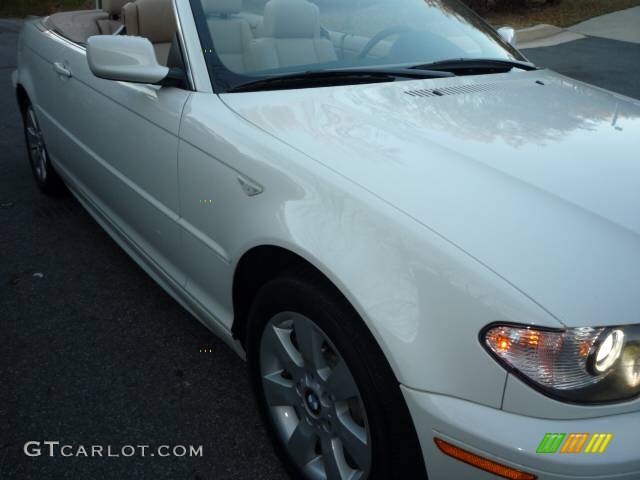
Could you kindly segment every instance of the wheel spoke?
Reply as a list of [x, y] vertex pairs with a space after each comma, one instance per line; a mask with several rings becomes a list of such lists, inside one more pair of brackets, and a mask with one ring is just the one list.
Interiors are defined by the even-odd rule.
[[28, 114], [30, 122], [30, 123], [34, 128], [36, 131], [39, 130], [37, 121], [35, 117], [35, 114], [32, 108], [29, 108], [28, 110]]
[[276, 357], [280, 363], [280, 367], [290, 373], [295, 379], [300, 375], [302, 360], [289, 337], [289, 331], [285, 329], [279, 328], [273, 325], [269, 325], [265, 330], [263, 341], [265, 349]]
[[366, 430], [351, 419], [349, 415], [345, 413], [339, 418], [338, 425], [338, 434], [345, 449], [361, 469], [365, 468], [369, 461], [369, 451]]
[[47, 159], [42, 137], [33, 109], [31, 107], [27, 110], [26, 125], [27, 143], [33, 168], [38, 179], [43, 182], [46, 181], [47, 175]]
[[27, 134], [30, 141], [30, 143], [37, 144], [38, 144], [39, 137], [37, 132], [34, 126], [31, 126], [27, 127]]
[[293, 406], [299, 402], [299, 398], [296, 393], [294, 384], [281, 376], [281, 372], [276, 372], [263, 377], [263, 388], [268, 403], [272, 406]]
[[40, 175], [40, 179], [44, 182], [47, 178], [47, 152], [41, 147], [38, 157], [38, 174]]
[[46, 177], [46, 162], [47, 164], [46, 150], [43, 148], [41, 148], [39, 154], [39, 162], [41, 170], [42, 179], [44, 180]]
[[346, 400], [358, 396], [358, 391], [354, 380], [344, 360], [341, 359], [332, 369], [326, 381], [326, 388], [335, 398], [338, 401]]
[[322, 361], [322, 355], [321, 351], [322, 341], [321, 337], [312, 326], [311, 322], [301, 317], [294, 318], [294, 328], [298, 349], [306, 364], [307, 364], [317, 371], [323, 366]]
[[300, 422], [291, 435], [287, 443], [287, 448], [296, 464], [303, 468], [306, 465], [316, 457], [315, 448], [317, 437], [311, 428], [304, 422]]
[[326, 437], [322, 439], [322, 453], [326, 476], [327, 480], [340, 480], [348, 478], [348, 474], [350, 469], [344, 458], [339, 439]]

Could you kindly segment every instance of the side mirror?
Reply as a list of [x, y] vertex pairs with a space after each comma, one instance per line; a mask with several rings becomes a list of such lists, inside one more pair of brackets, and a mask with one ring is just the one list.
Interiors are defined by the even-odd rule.
[[516, 45], [516, 32], [514, 28], [510, 27], [502, 27], [497, 30], [499, 34], [505, 41], [514, 46]]
[[171, 69], [158, 63], [153, 46], [149, 40], [141, 37], [109, 35], [99, 35], [90, 37], [87, 42], [87, 58], [90, 69], [95, 76], [109, 80], [160, 85], [180, 86], [184, 84], [184, 73], [178, 69]]

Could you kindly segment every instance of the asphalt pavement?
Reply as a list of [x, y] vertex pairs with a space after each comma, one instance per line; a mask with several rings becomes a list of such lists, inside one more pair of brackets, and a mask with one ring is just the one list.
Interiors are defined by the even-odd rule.
[[524, 54], [538, 66], [552, 69], [570, 77], [635, 98], [640, 100], [640, 44], [598, 37], [587, 37], [578, 40], [553, 46], [523, 50]]
[[[29, 170], [20, 119], [9, 77], [15, 65], [15, 45], [19, 23], [0, 20], [0, 339], [0, 479], [8, 479], [250, 479], [285, 479], [284, 473], [267, 440], [251, 395], [242, 360], [180, 307], [119, 248], [72, 197], [51, 200], [37, 191]], [[640, 46], [607, 40], [589, 38], [568, 44], [526, 51], [532, 60], [566, 74], [640, 99]], [[22, 452], [27, 441], [57, 441], [74, 446], [111, 445], [117, 451], [122, 445], [169, 445], [202, 446], [202, 457], [53, 457], [29, 457]]]

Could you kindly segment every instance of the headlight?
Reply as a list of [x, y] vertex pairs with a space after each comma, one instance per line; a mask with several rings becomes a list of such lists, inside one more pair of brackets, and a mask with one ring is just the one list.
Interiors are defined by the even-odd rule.
[[595, 348], [592, 357], [593, 370], [598, 374], [606, 373], [615, 363], [620, 357], [624, 342], [624, 331], [617, 329], [606, 333], [596, 349]]
[[640, 325], [610, 328], [575, 328], [563, 330], [540, 329], [519, 325], [493, 324], [482, 330], [481, 340], [486, 349], [505, 367], [536, 388], [555, 398], [580, 403], [597, 403], [619, 401], [629, 399], [640, 394]]

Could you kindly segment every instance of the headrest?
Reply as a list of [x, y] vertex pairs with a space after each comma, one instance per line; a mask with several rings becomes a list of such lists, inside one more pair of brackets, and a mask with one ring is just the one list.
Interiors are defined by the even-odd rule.
[[265, 6], [263, 23], [264, 35], [268, 37], [285, 38], [313, 38], [319, 36], [320, 31], [319, 10], [316, 5], [305, 0], [270, 0]]
[[170, 43], [177, 29], [177, 25], [172, 5], [172, 0], [138, 0], [134, 3], [128, 3], [123, 7], [124, 21], [128, 35], [142, 36], [148, 39], [153, 43]]
[[106, 11], [112, 15], [112, 16], [116, 16], [120, 15], [122, 8], [129, 0], [102, 0], [102, 10]]
[[243, 7], [242, 0], [202, 0], [202, 3], [205, 15], [210, 16], [215, 16], [232, 14], [241, 12]]

